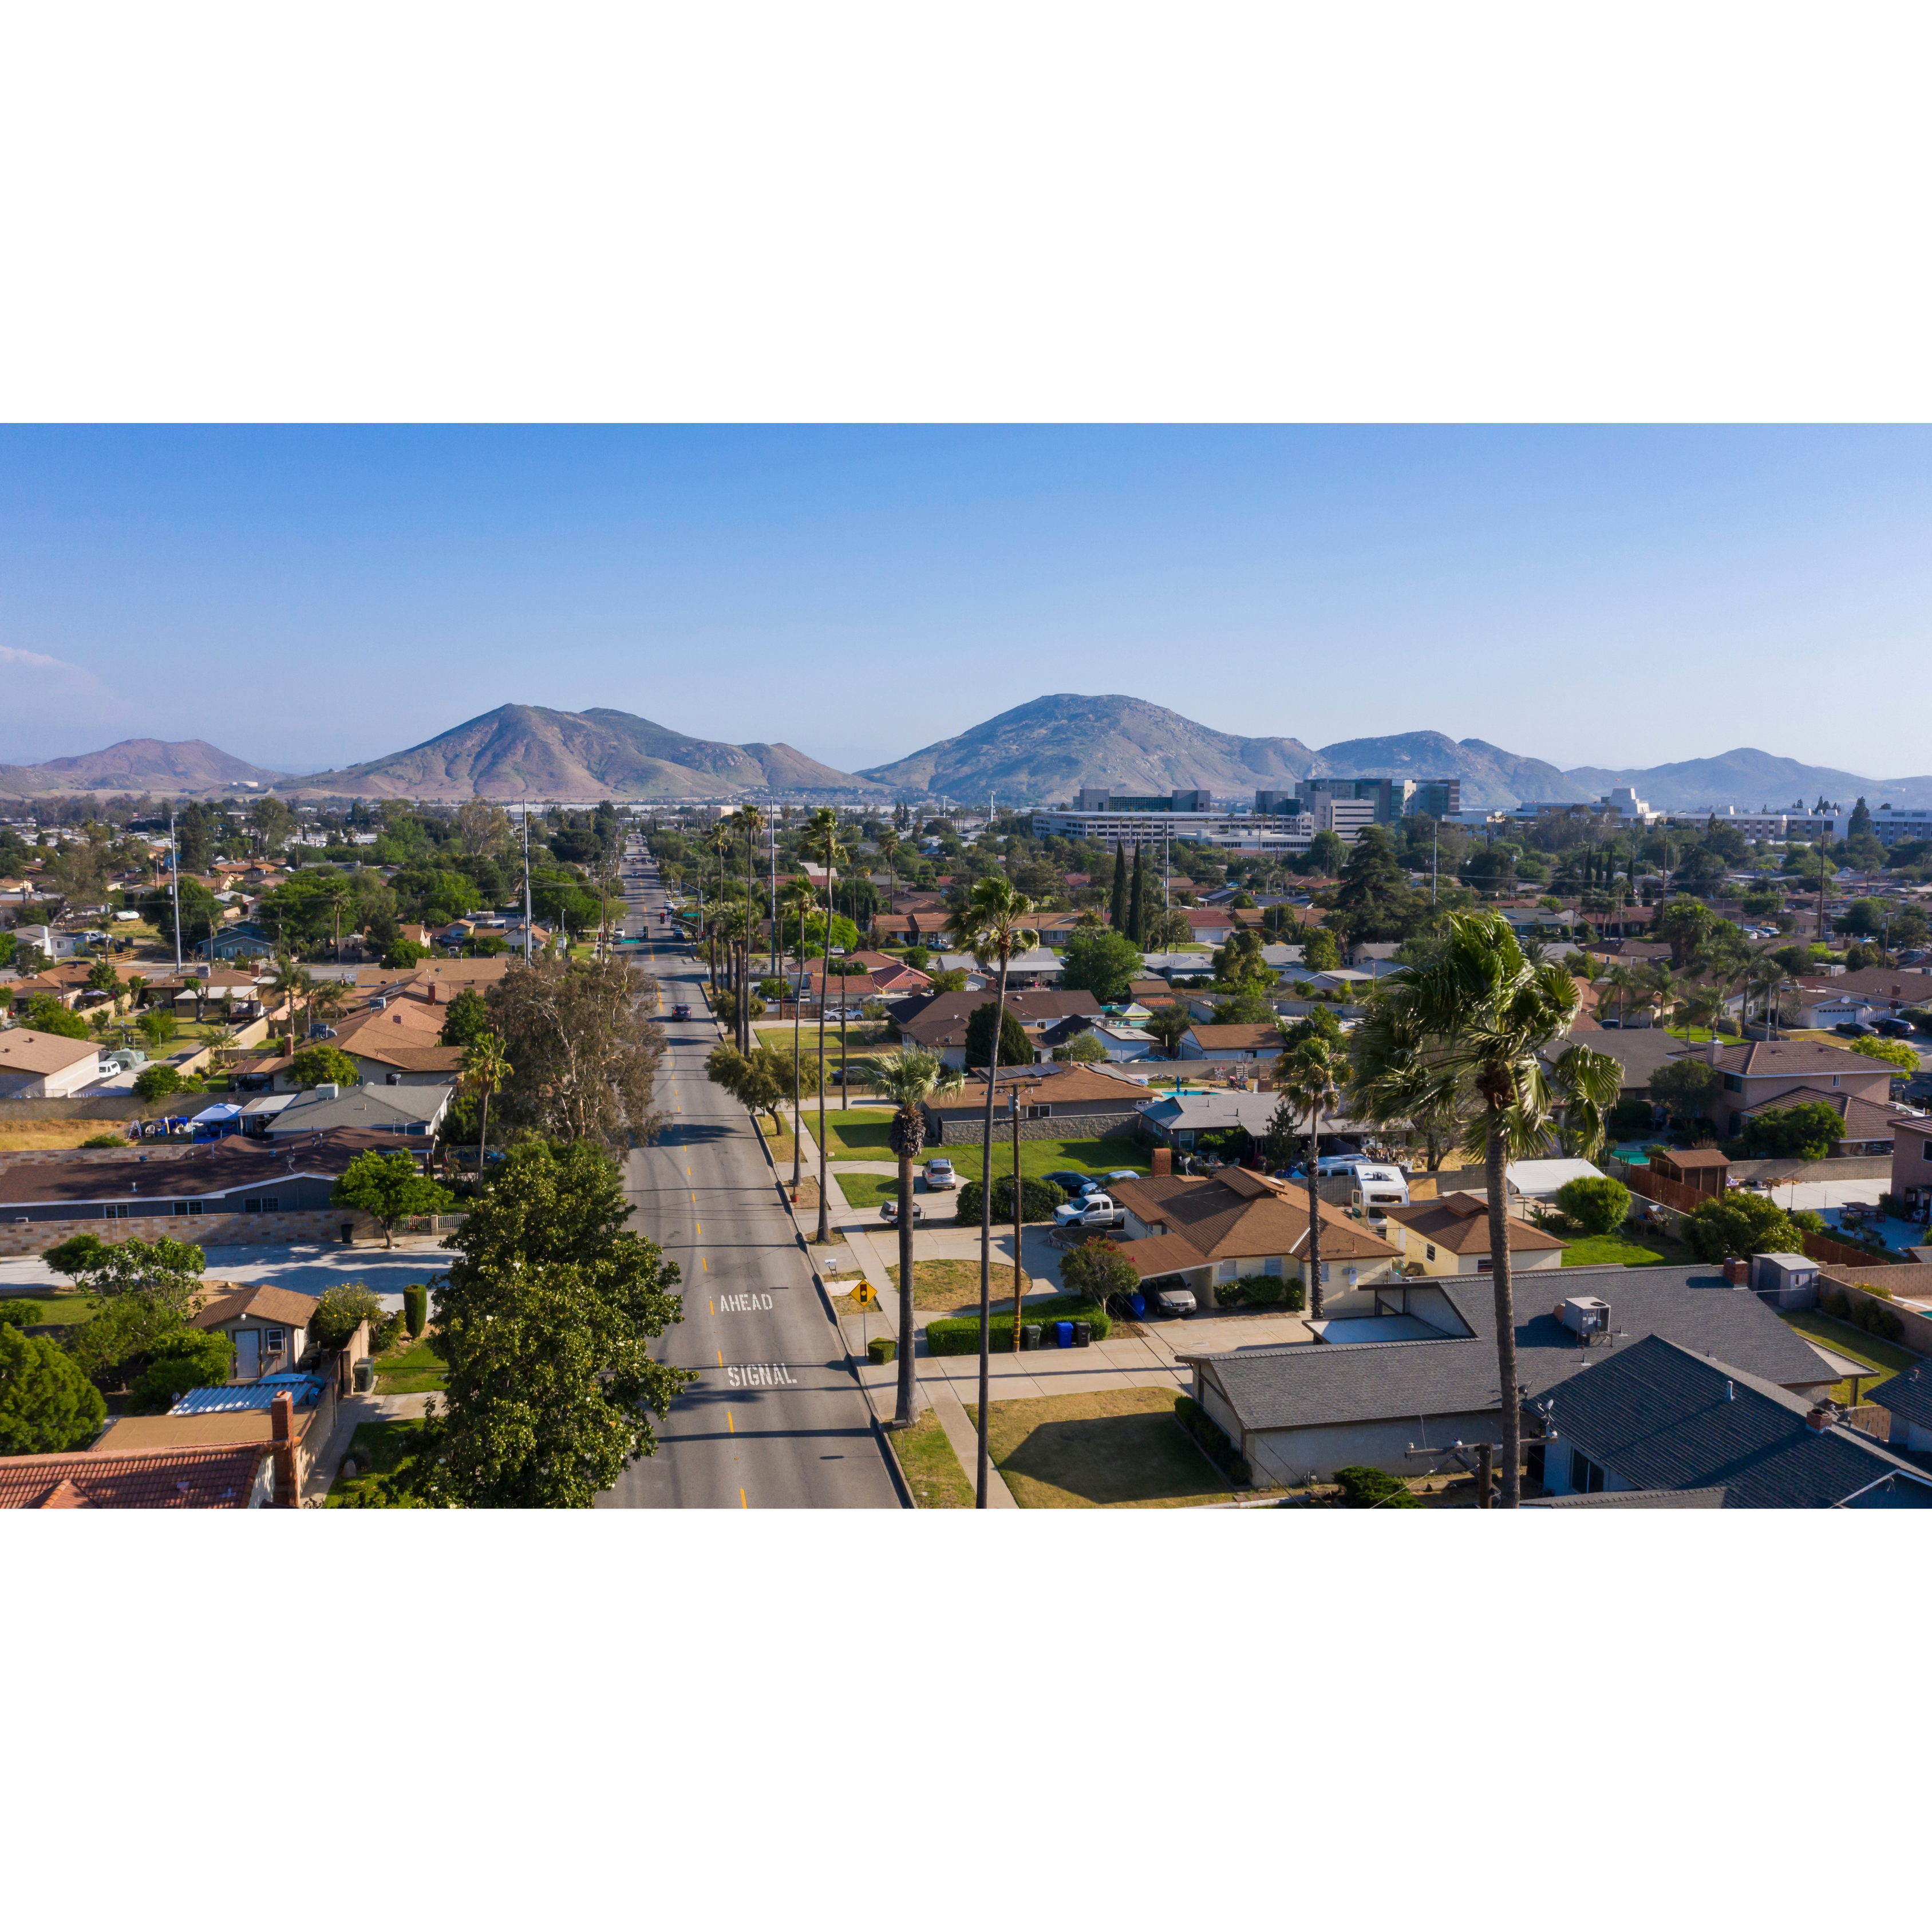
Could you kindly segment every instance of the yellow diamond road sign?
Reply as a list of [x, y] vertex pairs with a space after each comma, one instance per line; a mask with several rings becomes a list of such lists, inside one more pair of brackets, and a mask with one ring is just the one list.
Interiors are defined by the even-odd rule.
[[861, 1306], [868, 1306], [877, 1304], [878, 1294], [869, 1282], [862, 1279], [851, 1291], [852, 1299]]

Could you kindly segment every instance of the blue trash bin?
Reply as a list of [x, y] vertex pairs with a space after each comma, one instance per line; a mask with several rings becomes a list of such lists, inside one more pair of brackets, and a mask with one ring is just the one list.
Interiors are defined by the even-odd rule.
[[1073, 1323], [1070, 1320], [1060, 1320], [1054, 1324], [1055, 1346], [1060, 1348], [1070, 1348], [1073, 1345]]
[[1127, 1298], [1129, 1307], [1133, 1316], [1138, 1318], [1144, 1316], [1146, 1311], [1145, 1294], [1137, 1290], [1131, 1292]]

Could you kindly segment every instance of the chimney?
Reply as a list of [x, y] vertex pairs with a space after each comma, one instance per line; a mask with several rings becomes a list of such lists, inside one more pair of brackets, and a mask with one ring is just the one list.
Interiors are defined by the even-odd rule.
[[1731, 1256], [1726, 1258], [1723, 1264], [1723, 1271], [1726, 1280], [1734, 1287], [1748, 1286], [1749, 1277], [1749, 1264], [1744, 1258]]
[[1170, 1147], [1159, 1144], [1151, 1150], [1151, 1173], [1154, 1178], [1171, 1177], [1172, 1172], [1172, 1151]]
[[296, 1472], [296, 1450], [293, 1420], [292, 1395], [285, 1391], [274, 1396], [270, 1408], [272, 1454], [273, 1457], [273, 1502], [277, 1507], [296, 1507], [299, 1500]]
[[1805, 1425], [1808, 1431], [1814, 1434], [1822, 1435], [1828, 1431], [1832, 1426], [1832, 1416], [1824, 1408], [1814, 1406], [1805, 1416]]

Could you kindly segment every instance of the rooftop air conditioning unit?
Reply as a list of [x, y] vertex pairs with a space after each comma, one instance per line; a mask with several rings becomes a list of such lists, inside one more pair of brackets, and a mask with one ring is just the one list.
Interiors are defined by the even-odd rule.
[[1557, 1312], [1564, 1325], [1586, 1342], [1592, 1336], [1608, 1334], [1611, 1311], [1608, 1303], [1594, 1296], [1578, 1296], [1565, 1298]]

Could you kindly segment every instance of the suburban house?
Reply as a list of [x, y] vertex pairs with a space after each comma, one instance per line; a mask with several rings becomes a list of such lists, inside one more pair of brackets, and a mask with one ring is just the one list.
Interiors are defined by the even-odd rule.
[[[1280, 1095], [1226, 1088], [1192, 1092], [1184, 1088], [1153, 1099], [1141, 1115], [1150, 1137], [1183, 1154], [1196, 1151], [1205, 1136], [1222, 1134], [1237, 1127], [1246, 1132], [1250, 1147], [1264, 1141], [1280, 1100]], [[1352, 1138], [1367, 1130], [1340, 1114], [1324, 1117], [1322, 1137], [1325, 1149], [1333, 1152], [1335, 1138]], [[1306, 1132], [1306, 1118], [1298, 1114], [1298, 1130]]]
[[[1360, 1462], [1413, 1476], [1428, 1466], [1406, 1457], [1408, 1448], [1501, 1439], [1492, 1283], [1462, 1275], [1376, 1287], [1372, 1316], [1325, 1323], [1319, 1343], [1178, 1355], [1193, 1370], [1193, 1394], [1248, 1460], [1259, 1482], [1292, 1484], [1331, 1477], [1336, 1468]], [[1837, 1372], [1771, 1307], [1713, 1269], [1564, 1269], [1549, 1286], [1554, 1307], [1541, 1313], [1526, 1286], [1516, 1312], [1518, 1377], [1532, 1402], [1586, 1368], [1594, 1375], [1620, 1352], [1653, 1334], [1726, 1363], [1814, 1403], [1828, 1394]]]
[[[1460, 1191], [1430, 1200], [1388, 1208], [1388, 1234], [1408, 1267], [1427, 1276], [1489, 1274], [1494, 1264], [1487, 1203], [1479, 1196]], [[1505, 1220], [1509, 1250], [1514, 1271], [1550, 1270], [1560, 1267], [1565, 1242], [1512, 1216]]]
[[[1687, 1052], [1684, 1042], [1664, 1030], [1648, 1028], [1591, 1030], [1588, 1044], [1592, 1051], [1606, 1054], [1617, 1060], [1622, 1070], [1619, 1100], [1648, 1100], [1651, 1082], [1660, 1069]], [[1543, 1056], [1546, 1064], [1552, 1064], [1574, 1041], [1567, 1036], [1553, 1043]]]
[[246, 1383], [285, 1372], [301, 1359], [308, 1344], [308, 1330], [319, 1298], [268, 1284], [249, 1286], [210, 1283], [210, 1296], [190, 1318], [193, 1326], [226, 1334], [236, 1348], [234, 1380]]
[[200, 1144], [161, 1145], [148, 1152], [64, 1149], [0, 1156], [0, 1255], [37, 1254], [77, 1233], [91, 1233], [106, 1238], [184, 1238], [207, 1246], [367, 1238], [380, 1232], [364, 1214], [330, 1205], [334, 1183], [359, 1152], [394, 1150], [397, 1143], [386, 1135], [338, 1132], [312, 1137], [299, 1146], [278, 1147], [240, 1134]]
[[329, 1134], [341, 1130], [360, 1130], [374, 1135], [433, 1136], [457, 1092], [454, 1084], [363, 1085], [345, 1088], [326, 1084], [289, 1096], [266, 1096], [245, 1106], [244, 1132], [256, 1132], [254, 1121], [260, 1120], [260, 1132], [272, 1141], [282, 1141], [298, 1135]]
[[[1932, 970], [1922, 966], [1869, 968], [1800, 980], [1795, 996], [1802, 1012], [1823, 1011], [1834, 998], [1855, 1003], [1855, 1009], [1840, 1016], [1846, 1018], [1863, 1018], [1873, 1012], [1894, 1015], [1910, 1007], [1932, 1005]], [[1806, 1027], [1834, 1025], [1838, 1020], [1801, 1018], [1800, 1024]], [[1814, 1006], [1806, 1005], [1816, 996], [1819, 1004]]]
[[1720, 1490], [1724, 1508], [1932, 1508], [1932, 1476], [1834, 1418], [1830, 1412], [1780, 1385], [1658, 1334], [1603, 1355], [1586, 1375], [1576, 1375], [1532, 1401], [1532, 1415], [1553, 1439], [1540, 1446], [1536, 1473], [1552, 1496]]
[[[1293, 1281], [1304, 1279], [1310, 1226], [1305, 1190], [1232, 1167], [1208, 1178], [1160, 1177], [1113, 1184], [1113, 1197], [1126, 1210], [1127, 1240], [1123, 1249], [1144, 1282], [1176, 1275], [1185, 1281], [1203, 1307], [1217, 1306], [1216, 1287], [1254, 1276]], [[1391, 1278], [1398, 1252], [1342, 1210], [1317, 1202], [1322, 1224], [1322, 1280], [1325, 1298], [1331, 1287], [1338, 1299]]]
[[99, 1077], [103, 1048], [92, 1040], [75, 1040], [26, 1027], [16, 1027], [0, 1032], [0, 1097], [28, 1099], [63, 1098], [79, 1092]]
[[[902, 1039], [939, 1057], [948, 1066], [962, 1070], [966, 1065], [965, 1042], [968, 1024], [974, 1012], [991, 1002], [991, 993], [982, 991], [934, 994], [914, 1004], [910, 1000], [896, 1018]], [[1006, 1006], [1036, 1046], [1040, 1036], [1058, 1022], [1075, 1015], [1098, 1022], [1102, 1010], [1092, 994], [1084, 991], [1028, 990], [1008, 992]]]
[[1875, 1017], [1889, 1016], [1895, 1009], [1885, 999], [1827, 982], [1800, 982], [1782, 1003], [1784, 1012], [1795, 1011], [1796, 1024], [1801, 1028], [1828, 1030], [1846, 1022], [1868, 1022]]
[[1144, 1060], [1158, 1054], [1159, 1042], [1137, 1025], [1110, 1017], [1096, 1024], [1090, 1030], [1106, 1049], [1108, 1061], [1116, 1064]]
[[190, 1390], [166, 1414], [124, 1417], [110, 1422], [92, 1452], [104, 1455], [177, 1453], [193, 1448], [220, 1445], [254, 1450], [266, 1464], [272, 1488], [266, 1500], [280, 1506], [296, 1506], [314, 1456], [326, 1441], [338, 1407], [334, 1386], [328, 1376], [283, 1375], [250, 1384]]
[[1182, 1060], [1207, 1061], [1252, 1069], [1264, 1060], [1271, 1064], [1284, 1050], [1281, 1030], [1272, 1022], [1221, 1024], [1196, 1023], [1180, 1036], [1177, 1057]]
[[0, 1509], [120, 1508], [123, 1509], [250, 1508], [266, 1507], [274, 1500], [273, 1446], [263, 1442], [220, 1442], [150, 1450], [87, 1451], [0, 1457]]
[[1720, 1136], [1729, 1137], [1741, 1133], [1745, 1116], [1774, 1102], [1786, 1106], [1845, 1094], [1882, 1107], [1888, 1102], [1894, 1070], [1888, 1064], [1817, 1041], [1750, 1041], [1727, 1046], [1711, 1046], [1704, 1055], [1722, 1074], [1722, 1088], [1706, 1111]]
[[1844, 1126], [1830, 1148], [1833, 1156], [1878, 1156], [1893, 1154], [1898, 1126], [1921, 1118], [1911, 1109], [1888, 1100], [1878, 1102], [1844, 1090], [1814, 1086], [1795, 1088], [1744, 1110], [1745, 1121], [1768, 1110], [1813, 1103], [1826, 1106], [1838, 1114]]
[[1894, 1121], [1890, 1191], [1904, 1198], [1915, 1213], [1923, 1213], [1932, 1206], [1932, 1118], [1898, 1118]]
[[1894, 1448], [1920, 1454], [1932, 1453], [1932, 1373], [1922, 1367], [1913, 1367], [1880, 1384], [1870, 1399], [1888, 1413], [1891, 1424], [1890, 1442]]
[[[995, 1135], [1010, 1136], [1011, 1105], [1017, 1095], [1022, 1139], [1096, 1138], [1118, 1134], [1135, 1136], [1147, 1092], [1138, 1083], [1099, 1066], [1049, 1061], [1027, 1066], [999, 1069], [994, 1093]], [[970, 1075], [962, 1094], [924, 1102], [922, 1110], [928, 1142], [939, 1144], [976, 1141], [983, 1130], [986, 1093], [986, 1073], [981, 1069]]]

